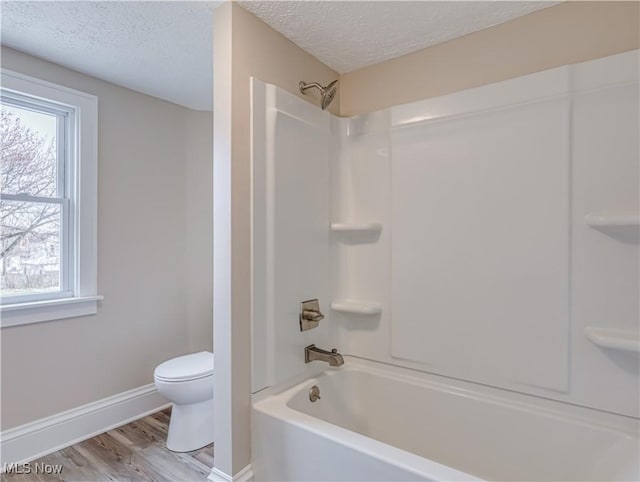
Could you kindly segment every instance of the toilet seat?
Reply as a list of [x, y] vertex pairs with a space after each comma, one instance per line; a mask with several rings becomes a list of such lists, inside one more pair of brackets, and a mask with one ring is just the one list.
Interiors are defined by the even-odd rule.
[[182, 382], [200, 379], [213, 375], [214, 369], [214, 362], [213, 353], [205, 351], [201, 352], [178, 357], [164, 362], [156, 367], [154, 374], [154, 378], [161, 381], [170, 382]]

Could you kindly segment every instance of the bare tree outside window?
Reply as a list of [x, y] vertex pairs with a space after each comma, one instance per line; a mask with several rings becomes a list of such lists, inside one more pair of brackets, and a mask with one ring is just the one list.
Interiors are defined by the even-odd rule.
[[[60, 290], [61, 242], [60, 236], [61, 204], [54, 202], [47, 202], [47, 198], [54, 198], [58, 196], [56, 116], [41, 112], [36, 112], [11, 105], [2, 105], [0, 109], [0, 143], [1, 155], [0, 186], [3, 198], [0, 202], [0, 252], [1, 285], [3, 297]], [[16, 199], [10, 195], [26, 195], [27, 199]]]

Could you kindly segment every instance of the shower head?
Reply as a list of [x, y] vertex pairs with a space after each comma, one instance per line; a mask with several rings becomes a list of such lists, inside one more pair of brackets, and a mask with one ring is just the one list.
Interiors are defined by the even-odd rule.
[[323, 111], [330, 105], [334, 98], [337, 91], [337, 86], [338, 80], [334, 80], [324, 88], [321, 92], [321, 107]]
[[331, 81], [331, 83], [324, 87], [318, 83], [315, 82], [307, 83], [300, 81], [299, 86], [301, 93], [306, 94], [306, 90], [310, 88], [316, 88], [320, 91], [321, 97], [321, 107], [324, 111], [331, 103], [335, 96], [337, 90], [337, 86], [338, 80]]

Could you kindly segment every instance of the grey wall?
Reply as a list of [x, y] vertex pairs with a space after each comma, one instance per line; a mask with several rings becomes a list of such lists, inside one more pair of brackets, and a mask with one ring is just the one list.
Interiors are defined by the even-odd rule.
[[211, 276], [212, 210], [211, 203], [212, 113], [194, 111], [75, 72], [2, 46], [2, 67], [99, 96], [98, 201], [98, 291], [104, 298], [97, 315], [1, 329], [1, 410], [3, 430], [152, 382], [154, 366], [166, 359], [192, 351], [212, 348]]
[[213, 307], [212, 303], [213, 283], [213, 253], [212, 249], [213, 239], [213, 168], [212, 157], [213, 117], [211, 112], [203, 112], [189, 111], [186, 126], [185, 205], [186, 237], [186, 276], [187, 298], [186, 314], [188, 322], [188, 342], [190, 351], [212, 350], [213, 336]]

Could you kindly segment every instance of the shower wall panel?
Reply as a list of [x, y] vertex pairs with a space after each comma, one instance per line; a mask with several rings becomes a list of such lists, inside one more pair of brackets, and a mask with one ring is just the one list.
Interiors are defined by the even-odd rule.
[[337, 347], [346, 353], [430, 373], [435, 377], [452, 377], [636, 417], [640, 416], [639, 312], [639, 190], [638, 50], [401, 106], [348, 120], [340, 157], [332, 160], [332, 198], [343, 204], [332, 208], [332, 219], [357, 224], [376, 222], [383, 226], [376, 236], [332, 234], [332, 298], [378, 303], [381, 311], [370, 314], [336, 311], [331, 314], [338, 327]]
[[[310, 343], [342, 353], [427, 372], [435, 381], [451, 377], [542, 397], [635, 417], [640, 416], [639, 253], [639, 187], [638, 50], [589, 62], [564, 67], [348, 119], [337, 118], [277, 88], [253, 80], [253, 391], [322, 369], [323, 363], [303, 364], [303, 348]], [[317, 329], [301, 333], [297, 326], [299, 301], [318, 297], [326, 317]]]
[[[439, 373], [501, 386], [527, 385], [566, 391], [568, 382], [569, 298], [569, 219], [570, 109], [567, 95], [568, 69], [510, 82], [509, 89], [521, 91], [505, 105], [505, 95], [477, 91], [482, 103], [471, 97], [466, 101], [451, 96], [451, 107], [439, 100], [440, 114], [418, 122], [413, 120], [394, 126], [391, 138], [392, 164], [392, 191], [391, 356], [418, 362]], [[428, 102], [414, 107], [418, 116], [435, 110]], [[555, 83], [557, 89], [541, 92], [538, 87]]]
[[300, 332], [298, 320], [300, 301], [316, 298], [321, 300], [321, 309], [328, 309], [329, 295], [329, 180], [330, 114], [321, 111], [310, 104], [274, 86], [252, 78], [252, 89], [253, 227], [253, 304], [252, 309], [253, 367], [252, 388], [254, 392], [317, 368], [304, 363], [304, 347], [312, 343], [326, 348], [329, 344], [331, 325], [323, 320], [318, 328], [305, 332]]

